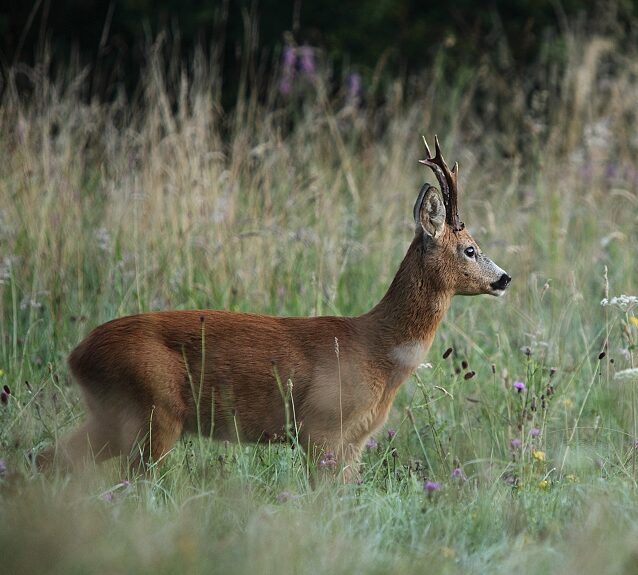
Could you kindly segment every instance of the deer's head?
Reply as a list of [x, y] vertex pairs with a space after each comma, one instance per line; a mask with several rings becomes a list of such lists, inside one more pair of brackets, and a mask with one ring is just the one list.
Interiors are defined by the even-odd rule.
[[424, 247], [423, 253], [428, 269], [435, 273], [444, 290], [460, 295], [490, 294], [498, 296], [502, 295], [512, 280], [510, 276], [485, 255], [459, 219], [457, 206], [458, 188], [458, 163], [449, 169], [441, 154], [438, 140], [435, 136], [435, 156], [432, 155], [426, 143], [426, 159], [419, 161], [432, 169], [439, 183], [441, 191], [427, 183], [422, 187], [414, 207], [414, 214], [417, 234], [422, 236]]

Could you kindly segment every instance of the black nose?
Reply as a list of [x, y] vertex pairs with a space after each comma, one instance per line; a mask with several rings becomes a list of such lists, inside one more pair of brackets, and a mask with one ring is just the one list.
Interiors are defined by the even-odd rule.
[[511, 277], [507, 274], [503, 273], [499, 280], [491, 284], [492, 289], [499, 290], [503, 290], [507, 288], [511, 281]]

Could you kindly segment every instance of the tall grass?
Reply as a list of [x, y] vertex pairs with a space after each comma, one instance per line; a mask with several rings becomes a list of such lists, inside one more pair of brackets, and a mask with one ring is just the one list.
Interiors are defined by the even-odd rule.
[[[602, 297], [638, 293], [638, 119], [638, 60], [615, 40], [564, 33], [565, 57], [559, 63], [542, 53], [537, 66], [522, 79], [496, 58], [450, 77], [442, 57], [419, 77], [388, 83], [379, 105], [360, 107], [330, 94], [323, 70], [299, 82], [290, 96], [278, 95], [276, 78], [265, 97], [246, 80], [234, 111], [221, 112], [217, 66], [199, 52], [190, 58], [165, 60], [161, 48], [151, 49], [137, 100], [85, 101], [83, 72], [70, 67], [53, 77], [45, 59], [41, 67], [7, 70], [0, 108], [0, 380], [11, 392], [0, 411], [0, 547], [4, 572], [164, 572], [187, 571], [289, 573], [418, 572], [628, 572], [637, 552], [638, 502], [636, 495], [636, 383], [614, 379], [615, 372], [635, 366], [638, 312], [599, 306]], [[456, 298], [424, 366], [401, 390], [387, 428], [364, 455], [362, 485], [309, 487], [304, 459], [288, 447], [220, 444], [187, 437], [148, 478], [125, 477], [115, 464], [79, 476], [45, 479], [33, 472], [26, 454], [53, 441], [83, 417], [77, 391], [70, 383], [64, 357], [94, 326], [119, 315], [157, 309], [220, 308], [286, 315], [360, 314], [377, 302], [390, 282], [412, 235], [412, 204], [421, 183], [432, 176], [415, 163], [423, 153], [420, 136], [439, 133], [447, 158], [461, 165], [461, 216], [485, 251], [515, 278], [506, 298]], [[29, 98], [20, 97], [15, 86], [26, 78], [32, 88]], [[422, 487], [425, 480], [441, 484], [429, 493]]]

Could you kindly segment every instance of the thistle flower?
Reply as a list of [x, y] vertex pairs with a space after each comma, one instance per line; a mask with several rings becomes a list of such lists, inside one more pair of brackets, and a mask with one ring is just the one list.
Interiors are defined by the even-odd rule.
[[366, 442], [365, 447], [370, 450], [374, 450], [378, 447], [378, 443], [375, 438], [371, 436]]
[[523, 381], [519, 380], [518, 380], [513, 383], [514, 390], [515, 388], [519, 393], [525, 390], [527, 388], [526, 387]]
[[424, 490], [429, 494], [430, 494], [441, 489], [441, 483], [429, 480], [424, 483]]
[[7, 471], [7, 467], [6, 463], [4, 459], [0, 459], [0, 477], [4, 476]]
[[466, 481], [467, 479], [466, 475], [464, 473], [460, 467], [456, 467], [458, 468], [454, 468], [451, 474], [451, 477], [455, 479], [459, 479], [462, 481]]
[[531, 429], [530, 432], [531, 437], [537, 437], [539, 436], [541, 432], [539, 428], [534, 427], [534, 428]]
[[396, 430], [392, 429], [387, 430], [388, 440], [392, 440], [395, 436], [396, 434]]
[[337, 462], [335, 458], [334, 453], [330, 451], [325, 451], [323, 458], [319, 461], [319, 466], [323, 468], [330, 468], [336, 466]]
[[522, 444], [522, 443], [521, 439], [517, 438], [513, 438], [510, 440], [510, 444], [511, 448], [516, 449], [520, 448]]

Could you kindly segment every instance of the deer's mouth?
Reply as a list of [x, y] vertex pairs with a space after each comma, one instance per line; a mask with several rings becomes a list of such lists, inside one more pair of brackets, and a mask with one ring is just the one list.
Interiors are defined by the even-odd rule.
[[511, 277], [507, 273], [503, 273], [497, 282], [493, 282], [490, 286], [492, 290], [490, 294], [498, 297], [502, 296], [507, 288], [511, 282]]

